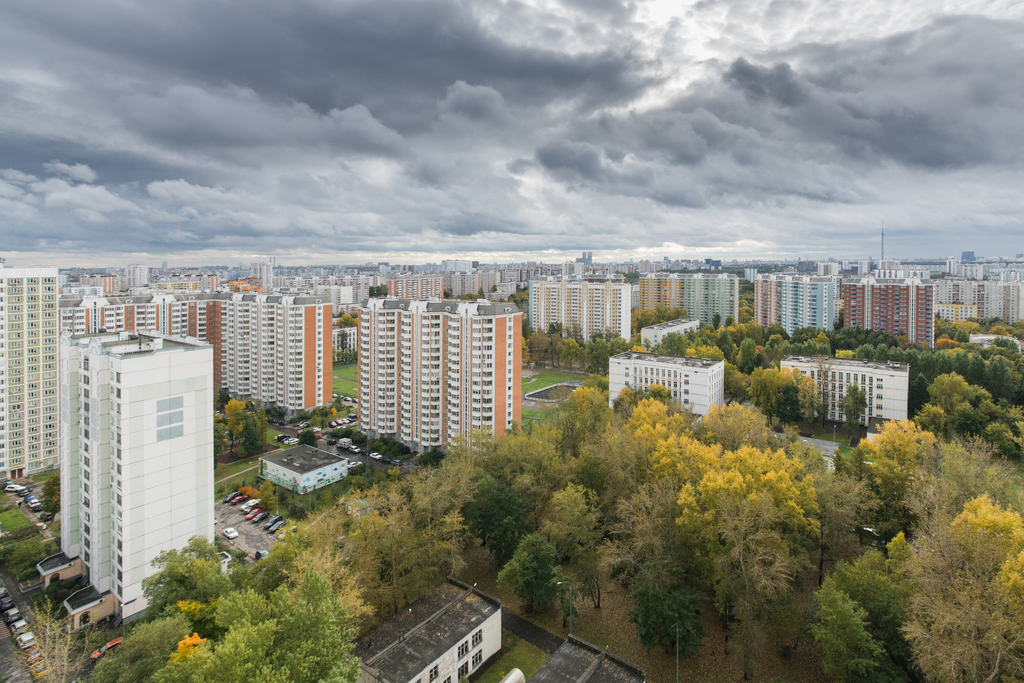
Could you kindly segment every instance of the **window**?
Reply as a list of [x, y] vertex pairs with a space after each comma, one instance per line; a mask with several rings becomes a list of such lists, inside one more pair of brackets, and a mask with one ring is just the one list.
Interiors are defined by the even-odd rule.
[[[460, 644], [458, 650], [458, 658], [461, 659], [467, 656], [469, 652], [469, 647], [470, 647], [468, 642], [463, 642], [465, 643]], [[460, 677], [461, 679], [461, 672]]]
[[458, 677], [460, 680], [468, 675], [469, 671], [469, 663], [464, 663], [459, 666], [458, 672]]
[[439, 676], [438, 665], [434, 665], [430, 670], [429, 675], [429, 680], [432, 681], [436, 680]]
[[472, 639], [472, 646], [475, 647], [480, 644], [481, 644], [483, 639], [482, 634], [482, 630], [478, 630], [477, 632], [473, 634]]
[[479, 650], [474, 653], [472, 660], [472, 665], [474, 669], [478, 667], [482, 662], [482, 650]]

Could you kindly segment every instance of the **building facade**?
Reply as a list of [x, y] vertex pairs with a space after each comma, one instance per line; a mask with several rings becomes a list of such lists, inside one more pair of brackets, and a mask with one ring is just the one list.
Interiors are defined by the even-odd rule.
[[56, 268], [8, 268], [0, 264], [0, 477], [16, 479], [56, 467], [59, 460], [58, 429], [59, 361], [58, 273]]
[[626, 339], [631, 338], [631, 286], [623, 281], [547, 279], [530, 281], [529, 294], [529, 315], [531, 327], [536, 330], [547, 331], [552, 324], [560, 325], [563, 331], [569, 334], [579, 333], [586, 342], [596, 333], [610, 333]]
[[213, 462], [213, 347], [196, 341], [150, 333], [62, 336], [61, 383], [61, 444], [65, 456], [61, 462], [61, 554], [40, 565], [43, 576], [77, 566], [91, 584], [66, 601], [75, 627], [90, 619], [117, 613], [126, 619], [146, 609], [141, 581], [155, 572], [152, 562], [161, 551], [183, 548], [194, 535], [211, 539], [214, 533]]
[[254, 398], [291, 413], [327, 404], [333, 400], [331, 367], [332, 363], [332, 304], [321, 297], [235, 293], [222, 302], [221, 351], [221, 384], [232, 396]]
[[271, 453], [260, 458], [260, 476], [298, 495], [303, 495], [324, 487], [345, 478], [348, 474], [349, 462], [346, 458], [306, 445], [299, 445], [289, 449]]
[[720, 316], [720, 323], [724, 323], [728, 316], [738, 320], [739, 306], [739, 278], [730, 274], [651, 274], [640, 277], [639, 309], [654, 309], [659, 305], [671, 308], [685, 308], [688, 317], [699, 320], [701, 324], [713, 324], [715, 315]]
[[871, 419], [904, 420], [908, 419], [909, 365], [901, 363], [854, 359], [789, 355], [782, 360], [781, 367], [798, 370], [815, 381], [820, 397], [829, 403], [828, 419], [841, 422], [847, 421], [842, 409], [842, 401], [854, 383], [867, 392], [867, 407], [859, 422], [866, 425]]
[[934, 303], [933, 308], [935, 315], [945, 320], [952, 322], [960, 322], [968, 320], [972, 318], [977, 318], [977, 306], [973, 304]]
[[680, 334], [684, 335], [691, 331], [695, 331], [699, 330], [700, 322], [696, 320], [684, 319], [678, 319], [671, 321], [665, 322], [650, 326], [645, 327], [641, 329], [641, 339], [643, 343], [648, 344], [650, 348], [654, 348], [663, 341], [666, 336], [670, 334]]
[[833, 278], [786, 274], [765, 274], [757, 277], [754, 283], [754, 321], [766, 328], [774, 324], [780, 324], [789, 335], [799, 328], [809, 327], [825, 330], [832, 330], [835, 324], [837, 289]]
[[419, 299], [440, 298], [444, 296], [445, 280], [440, 274], [431, 276], [412, 276], [389, 279], [387, 283], [389, 296], [411, 299]]
[[522, 314], [513, 304], [455, 301], [414, 301], [388, 298], [366, 300], [359, 315], [359, 412], [362, 431], [396, 438], [417, 449], [446, 445], [453, 437], [481, 427], [499, 436], [521, 419]]
[[894, 336], [906, 335], [911, 342], [929, 347], [934, 344], [933, 282], [916, 278], [896, 279], [884, 279], [866, 277], [846, 279], [843, 284], [844, 316], [845, 326], [885, 332]]
[[450, 297], [460, 297], [465, 295], [480, 296], [480, 291], [485, 296], [502, 281], [500, 271], [474, 271], [455, 271], [447, 272], [443, 275], [444, 283], [444, 288], [450, 290]]
[[626, 352], [609, 358], [609, 406], [613, 406], [615, 400], [623, 388], [648, 390], [655, 384], [665, 387], [673, 398], [697, 415], [706, 415], [713, 406], [723, 405], [725, 361], [635, 352]]

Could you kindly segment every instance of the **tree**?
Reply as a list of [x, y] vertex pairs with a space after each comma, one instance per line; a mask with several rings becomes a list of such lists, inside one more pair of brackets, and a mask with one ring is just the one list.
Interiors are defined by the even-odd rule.
[[967, 402], [970, 395], [970, 388], [968, 383], [963, 377], [956, 373], [938, 375], [928, 388], [928, 393], [932, 402], [942, 408], [947, 415], [953, 415], [959, 406]]
[[48, 680], [63, 683], [70, 680], [84, 668], [86, 649], [84, 640], [79, 639], [71, 629], [70, 619], [60, 613], [64, 610], [45, 599], [41, 604], [35, 605], [35, 622], [31, 625], [35, 640], [35, 645], [48, 672]]
[[541, 530], [555, 546], [561, 559], [568, 559], [580, 584], [581, 592], [592, 600], [595, 608], [600, 608], [601, 588], [601, 576], [598, 544], [603, 536], [603, 530], [600, 525], [594, 492], [581, 486], [570, 483], [554, 495], [551, 505], [552, 511], [551, 517], [544, 523]]
[[155, 683], [219, 683], [223, 681], [258, 681], [270, 683], [312, 683], [323, 681], [334, 683], [355, 683], [359, 674], [358, 660], [351, 656], [354, 632], [350, 627], [347, 607], [333, 594], [329, 583], [317, 572], [306, 572], [299, 587], [281, 586], [268, 595], [262, 595], [251, 589], [233, 593], [222, 600], [217, 609], [217, 620], [227, 633], [218, 643], [182, 641], [178, 651], [154, 677]]
[[499, 573], [498, 578], [499, 585], [511, 588], [523, 602], [528, 612], [548, 607], [556, 597], [558, 576], [555, 565], [557, 554], [555, 547], [545, 541], [541, 534], [533, 533], [523, 538], [511, 559]]
[[787, 385], [793, 385], [792, 373], [787, 369], [780, 370], [775, 368], [757, 368], [751, 376], [751, 383], [748, 394], [752, 403], [771, 421], [778, 413], [779, 406], [782, 400], [783, 393]]
[[246, 411], [245, 403], [232, 399], [225, 405], [225, 412], [227, 419], [227, 425], [232, 437], [232, 448], [234, 445], [234, 441], [239, 438], [244, 426]]
[[316, 447], [318, 442], [313, 428], [308, 428], [303, 430], [299, 437], [299, 445], [306, 445]]
[[928, 389], [929, 385], [928, 381], [922, 373], [918, 373], [916, 378], [910, 384], [908, 396], [908, 417], [913, 418], [918, 414], [927, 402], [929, 397]]
[[166, 665], [171, 654], [176, 651], [179, 642], [189, 635], [189, 625], [185, 617], [179, 614], [168, 617], [161, 618], [135, 626], [117, 649], [108, 653], [100, 660], [89, 678], [96, 683], [147, 683], [157, 671]]
[[275, 493], [276, 489], [275, 483], [268, 479], [263, 481], [259, 489], [259, 493], [258, 498], [260, 502], [259, 506], [268, 512], [272, 513], [276, 512], [277, 502]]
[[799, 396], [799, 389], [794, 383], [788, 383], [782, 388], [782, 392], [779, 401], [777, 411], [781, 422], [788, 423], [795, 423], [800, 419], [802, 411]]
[[721, 314], [716, 312], [713, 316], [712, 321], [712, 325], [713, 329], [717, 330], [721, 326], [722, 318]]
[[861, 388], [854, 382], [849, 388], [841, 403], [848, 431], [851, 435], [855, 434], [860, 425], [860, 421], [866, 410], [868, 402], [866, 390]]
[[232, 587], [231, 579], [221, 572], [220, 558], [215, 544], [199, 536], [191, 538], [185, 549], [162, 551], [152, 563], [158, 572], [143, 580], [143, 590], [148, 600], [147, 613], [156, 616], [176, 613], [178, 601], [192, 600], [202, 603], [209, 603], [230, 591]]
[[757, 351], [755, 342], [751, 337], [747, 337], [741, 342], [736, 364], [739, 370], [745, 374], [749, 375], [754, 371], [755, 367], [754, 363]]
[[809, 628], [823, 655], [822, 666], [825, 673], [835, 676], [864, 676], [871, 669], [877, 666], [877, 661], [883, 650], [867, 630], [867, 612], [841, 590], [830, 577], [814, 595], [818, 610], [815, 621]]
[[241, 434], [243, 451], [248, 455], [254, 455], [260, 452], [262, 446], [260, 438], [259, 429], [256, 419], [251, 413], [245, 415], [243, 427]]
[[45, 482], [42, 489], [42, 501], [44, 511], [54, 513], [59, 512], [60, 508], [60, 495], [61, 491], [60, 482], [60, 476], [59, 472], [55, 472]]
[[660, 587], [647, 580], [637, 581], [630, 594], [635, 606], [629, 611], [629, 621], [635, 624], [642, 645], [648, 650], [661, 646], [670, 654], [675, 652], [678, 624], [678, 652], [681, 659], [688, 658], [700, 650], [704, 633], [704, 626], [698, 619], [704, 600], [703, 596], [689, 589], [678, 576], [673, 586]]
[[503, 565], [511, 559], [521, 539], [529, 531], [528, 518], [528, 510], [521, 495], [503, 483], [495, 483], [492, 478], [489, 483], [482, 486], [480, 497], [467, 508], [467, 517], [471, 522], [472, 527], [499, 564]]

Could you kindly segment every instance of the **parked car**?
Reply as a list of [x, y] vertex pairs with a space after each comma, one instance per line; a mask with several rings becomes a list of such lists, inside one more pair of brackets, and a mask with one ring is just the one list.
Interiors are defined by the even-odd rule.
[[336, 428], [338, 426], [338, 422], [333, 420], [328, 423], [328, 426], [332, 428]]
[[354, 469], [358, 467], [362, 467], [363, 465], [364, 464], [360, 461], [354, 461], [349, 463], [349, 468], [350, 470]]
[[16, 635], [20, 635], [26, 632], [28, 628], [28, 625], [24, 618], [10, 624], [11, 631]]
[[239, 495], [241, 495], [239, 491], [234, 491], [226, 496], [222, 501], [224, 503], [230, 503], [233, 498]]
[[269, 528], [268, 530], [270, 533], [274, 533], [284, 525], [286, 520], [281, 519]]
[[304, 429], [310, 426], [310, 422], [306, 421], [302, 421], [297, 425], [300, 429]]
[[279, 434], [275, 437], [275, 441], [282, 442], [289, 437], [286, 434], [283, 433]]
[[397, 466], [401, 466], [402, 465], [402, 461], [398, 459], [393, 458], [388, 461], [389, 464]]
[[265, 511], [260, 511], [256, 516], [252, 518], [251, 523], [256, 524], [267, 518], [269, 515], [269, 513]]
[[233, 539], [238, 538], [239, 534], [236, 529], [229, 527], [222, 530], [225, 537], [229, 539]]
[[249, 499], [249, 496], [244, 494], [239, 494], [233, 498], [229, 503], [233, 505], [238, 505], [239, 503], [243, 503]]
[[6, 485], [5, 492], [12, 493], [20, 494], [24, 492], [29, 490], [25, 487], [12, 482]]
[[267, 530], [272, 526], [284, 518], [280, 515], [272, 516], [264, 522], [264, 529]]
[[52, 512], [45, 512], [40, 515], [40, 520], [44, 522], [52, 522], [55, 517], [56, 513]]
[[10, 624], [23, 618], [20, 612], [17, 607], [9, 609], [4, 613], [4, 619], [5, 623]]
[[115, 648], [123, 642], [123, 638], [119, 637], [107, 643], [95, 651], [91, 655], [91, 659], [96, 660], [104, 656], [106, 653]]
[[25, 498], [32, 495], [32, 493], [31, 489], [26, 488], [22, 491], [18, 492], [19, 493], [16, 495], [22, 496], [20, 497]]
[[259, 499], [250, 499], [240, 506], [240, 508], [243, 512], [247, 513], [256, 507], [259, 503]]
[[0, 611], [6, 611], [11, 609], [15, 607], [16, 605], [13, 599], [8, 595], [0, 599]]
[[353, 445], [349, 447], [349, 451], [350, 450], [355, 453], [361, 453], [361, 449], [357, 446]]
[[382, 460], [383, 456], [379, 453], [375, 452], [373, 452], [369, 454], [369, 458], [376, 460]]
[[16, 641], [18, 646], [21, 650], [25, 650], [35, 645], [34, 634], [30, 631], [19, 636]]
[[269, 551], [267, 550], [262, 549], [255, 551], [254, 556], [255, 560], [258, 561], [269, 555]]
[[0, 598], [2, 598], [8, 596], [8, 592], [6, 588], [6, 587], [1, 584], [0, 585]]
[[295, 438], [296, 437], [291, 437], [285, 441], [286, 445], [296, 445], [299, 443], [299, 439]]
[[350, 419], [353, 420], [357, 418], [358, 416], [354, 413], [350, 413], [346, 416]]
[[246, 514], [246, 519], [251, 521], [253, 519], [260, 513], [264, 511], [262, 508], [256, 507]]

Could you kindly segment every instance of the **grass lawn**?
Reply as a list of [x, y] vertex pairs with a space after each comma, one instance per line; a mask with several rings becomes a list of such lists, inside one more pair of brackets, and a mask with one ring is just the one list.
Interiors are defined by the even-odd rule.
[[215, 481], [231, 476], [248, 469], [259, 466], [259, 458], [254, 458], [225, 464], [218, 464], [215, 469], [214, 475]]
[[52, 470], [42, 473], [36, 474], [31, 477], [32, 481], [37, 483], [46, 481], [52, 476], [59, 474], [58, 470]]
[[534, 409], [524, 409], [521, 411], [522, 415], [522, 422], [524, 426], [528, 424], [540, 424], [546, 416], [546, 411]]
[[358, 392], [356, 383], [357, 379], [357, 364], [349, 365], [337, 365], [333, 367], [333, 392], [341, 395], [345, 395], [354, 398], [358, 396]]
[[0, 513], [0, 523], [5, 531], [12, 531], [19, 528], [31, 525], [32, 523], [20, 509], [15, 508], [9, 508]]
[[242, 486], [244, 480], [244, 485], [253, 486], [258, 473], [258, 469], [252, 471], [236, 475], [225, 481], [215, 485], [215, 498], [219, 499], [224, 497], [229, 492], [237, 490]]
[[528, 680], [548, 659], [550, 655], [508, 631], [502, 629], [502, 649], [499, 656], [482, 676], [478, 679], [478, 683], [498, 683], [512, 668], [519, 668]]
[[555, 371], [544, 371], [532, 377], [523, 377], [523, 395], [556, 384], [569, 380], [575, 380], [580, 381], [586, 379], [587, 375], [574, 373], [570, 373]]

